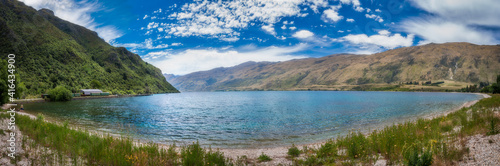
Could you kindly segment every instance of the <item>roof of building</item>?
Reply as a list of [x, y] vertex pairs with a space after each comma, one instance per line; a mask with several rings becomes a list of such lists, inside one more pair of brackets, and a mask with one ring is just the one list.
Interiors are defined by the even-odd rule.
[[98, 89], [81, 89], [81, 91], [88, 92], [102, 92], [102, 90]]

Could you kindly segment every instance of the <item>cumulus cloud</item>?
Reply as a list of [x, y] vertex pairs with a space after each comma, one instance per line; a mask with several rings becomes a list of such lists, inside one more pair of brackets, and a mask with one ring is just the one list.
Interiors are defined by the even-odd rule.
[[265, 32], [274, 36], [276, 36], [276, 31], [275, 33], [274, 25], [270, 24], [272, 25], [265, 25], [261, 27]]
[[369, 15], [371, 14], [365, 14], [366, 19], [367, 18], [374, 19], [376, 21], [381, 22], [385, 21], [379, 16], [374, 14]]
[[344, 18], [342, 17], [344, 16], [340, 16], [338, 12], [338, 11], [341, 7], [341, 5], [337, 5], [339, 6], [332, 6], [330, 9], [324, 10], [322, 17], [322, 19], [326, 22], [332, 22], [334, 23]]
[[345, 20], [348, 22], [355, 22], [355, 20], [350, 18]]
[[293, 37], [301, 39], [309, 38], [315, 35], [314, 34], [314, 33], [311, 32], [307, 30], [301, 30], [297, 32], [292, 35]]
[[229, 37], [240, 36], [239, 30], [255, 24], [263, 24], [267, 27], [262, 27], [265, 31], [276, 36], [275, 32], [271, 32], [269, 26], [278, 22], [284, 17], [298, 17], [307, 16], [308, 13], [301, 13], [301, 6], [305, 5], [317, 12], [319, 7], [327, 7], [329, 1], [323, 0], [288, 0], [284, 1], [260, 0], [235, 0], [233, 1], [198, 1], [191, 3], [187, 3], [182, 6], [179, 11], [171, 13], [167, 13], [169, 21], [163, 22], [157, 22], [159, 27], [163, 28], [162, 32], [168, 35], [180, 36], [184, 37], [191, 36], [197, 36], [217, 38], [224, 36]]
[[452, 42], [468, 42], [478, 44], [495, 44], [499, 43], [498, 36], [488, 29], [494, 28], [500, 28], [500, 1], [494, 0], [478, 0], [474, 1], [462, 0], [447, 0], [443, 1], [433, 0], [413, 0], [412, 4], [419, 8], [433, 14], [430, 16], [426, 16], [418, 18], [410, 18], [403, 21], [401, 27], [408, 32], [414, 33], [423, 38], [424, 40], [419, 43], [426, 43], [433, 42], [437, 43]]
[[288, 47], [276, 47], [272, 46], [267, 48], [255, 49], [251, 51], [223, 50], [207, 49], [202, 49], [194, 50], [190, 49], [179, 53], [172, 54], [167, 51], [151, 52], [145, 56], [148, 62], [161, 69], [163, 73], [166, 73], [178, 75], [183, 75], [198, 71], [208, 70], [219, 67], [231, 67], [245, 62], [252, 61], [260, 62], [265, 61], [275, 62], [278, 61], [284, 61], [294, 59], [307, 58], [304, 56], [292, 55], [292, 54], [307, 48], [307, 44], [297, 44], [299, 45]]
[[391, 36], [390, 32], [386, 30], [381, 30], [375, 35], [368, 36], [365, 34], [361, 34], [355, 35], [351, 34], [343, 37], [342, 40], [346, 41], [353, 44], [365, 46], [377, 46], [382, 47], [387, 49], [391, 49], [404, 46], [406, 47], [414, 45], [413, 44], [414, 35], [412, 34], [408, 35], [405, 37], [398, 33], [395, 34]]
[[29, 6], [31, 6], [38, 10], [44, 8], [52, 10], [56, 16], [60, 18], [68, 21], [85, 27], [93, 31], [96, 31], [100, 37], [104, 39], [108, 43], [117, 38], [121, 37], [123, 34], [113, 26], [101, 26], [97, 23], [94, 20], [91, 16], [91, 13], [101, 10], [99, 4], [85, 1], [81, 2], [76, 2], [72, 0], [19, 0]]
[[316, 13], [320, 12], [318, 11], [318, 7], [324, 7], [328, 6], [328, 1], [326, 0], [308, 0], [308, 3], [311, 9]]
[[358, 12], [363, 12], [364, 10], [363, 6], [362, 8], [361, 6], [361, 2], [360, 4], [359, 0], [341, 0], [339, 1], [343, 4], [349, 5], [352, 4], [354, 10]]
[[494, 38], [494, 33], [484, 30], [477, 29], [463, 24], [439, 19], [415, 19], [406, 21], [401, 24], [402, 28], [406, 31], [418, 35], [425, 39], [425, 41], [421, 43], [423, 44], [431, 42], [437, 43], [454, 42], [468, 42], [478, 44], [495, 44], [499, 42], [498, 40]]

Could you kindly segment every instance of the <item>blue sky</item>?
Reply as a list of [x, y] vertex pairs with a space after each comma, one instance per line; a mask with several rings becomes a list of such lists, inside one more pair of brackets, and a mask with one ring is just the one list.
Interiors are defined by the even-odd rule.
[[146, 61], [158, 67], [165, 73], [180, 75], [214, 68], [234, 66], [247, 61], [283, 61], [311, 57], [320, 57], [338, 53], [370, 54], [396, 48], [420, 45], [429, 43], [462, 42], [491, 45], [500, 44], [500, 0], [382, 0], [378, 1], [372, 0], [233, 0], [229, 1], [173, 0], [102, 0], [98, 1], [60, 0], [20, 0], [37, 9], [44, 8], [52, 9], [57, 16], [95, 31], [111, 45], [124, 47], [139, 55]]

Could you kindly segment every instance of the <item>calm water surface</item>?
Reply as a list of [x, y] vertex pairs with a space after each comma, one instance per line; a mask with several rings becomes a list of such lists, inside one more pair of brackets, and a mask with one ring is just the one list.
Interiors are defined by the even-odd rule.
[[77, 100], [68, 102], [32, 103], [24, 105], [27, 112], [36, 114], [41, 113], [52, 119], [59, 121], [68, 121], [72, 124], [95, 130], [130, 136], [134, 138], [162, 143], [170, 143], [175, 142], [182, 144], [198, 140], [202, 144], [217, 147], [255, 147], [288, 145], [292, 143], [299, 144], [316, 142], [344, 134], [352, 129], [367, 130], [420, 117], [445, 111], [459, 107], [465, 102], [479, 99], [480, 96], [473, 94], [451, 93], [386, 92], [299, 91], [252, 91], [250, 92], [199, 92], [172, 94], [161, 94], [150, 96], [102, 99]]

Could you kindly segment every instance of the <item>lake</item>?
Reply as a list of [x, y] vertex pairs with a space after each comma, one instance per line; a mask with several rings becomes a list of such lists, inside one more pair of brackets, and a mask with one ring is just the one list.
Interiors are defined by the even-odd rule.
[[67, 102], [52, 102], [23, 104], [27, 112], [35, 114], [42, 113], [49, 119], [62, 122], [66, 121], [75, 126], [80, 126], [88, 129], [123, 135], [142, 140], [168, 144], [172, 143], [183, 144], [198, 141], [203, 145], [209, 145], [213, 147], [230, 148], [264, 147], [312, 143], [342, 135], [353, 129], [365, 131], [383, 126], [415, 119], [423, 116], [440, 113], [460, 107], [463, 103], [482, 98], [475, 94], [452, 93], [404, 92], [367, 92], [345, 91], [250, 91], [246, 92], [190, 92], [171, 94], [160, 94], [149, 96], [118, 98], [78, 100]]

